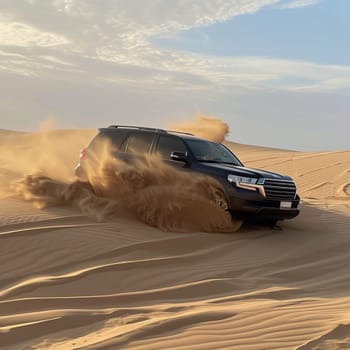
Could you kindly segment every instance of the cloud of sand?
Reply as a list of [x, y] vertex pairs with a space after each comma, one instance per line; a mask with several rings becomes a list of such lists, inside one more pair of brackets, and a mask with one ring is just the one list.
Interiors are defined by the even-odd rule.
[[78, 181], [67, 183], [43, 176], [28, 176], [14, 184], [15, 191], [23, 198], [32, 202], [40, 208], [58, 205], [68, 205], [78, 208], [85, 214], [98, 221], [115, 217], [125, 217], [134, 218], [150, 225], [166, 231], [184, 232], [193, 231], [216, 232], [234, 232], [240, 228], [241, 222], [234, 222], [230, 214], [218, 206], [218, 200], [222, 199], [222, 188], [216, 180], [210, 177], [182, 172], [164, 163], [156, 156], [146, 156], [142, 159], [136, 160], [132, 165], [116, 159], [111, 159], [91, 175], [91, 185]]
[[[90, 185], [74, 180], [74, 168], [78, 161], [81, 148], [87, 145], [96, 132], [95, 130], [51, 130], [55, 123], [51, 120], [42, 126], [40, 132], [19, 134], [14, 133], [5, 139], [0, 138], [0, 179], [5, 188], [10, 188], [23, 198], [32, 202], [40, 208], [59, 205], [78, 207], [82, 212], [98, 221], [113, 217], [131, 217], [164, 230], [179, 231], [233, 232], [242, 224], [233, 222], [230, 214], [218, 207], [217, 202], [221, 200], [223, 191], [219, 183], [213, 178], [185, 172], [167, 165], [156, 156], [147, 156], [131, 165], [111, 157], [112, 150], [108, 142], [101, 142], [98, 159], [99, 167], [93, 165], [88, 172]], [[202, 116], [197, 118], [201, 130], [207, 130], [209, 136], [210, 126], [211, 121], [217, 142], [228, 132], [219, 122]]]
[[0, 130], [0, 193], [7, 193], [11, 182], [20, 178], [27, 174], [40, 174], [64, 181], [70, 181], [74, 179], [74, 167], [77, 163], [79, 159], [79, 153], [82, 147], [86, 146], [92, 137], [96, 134], [96, 130], [48, 130], [47, 126], [43, 126], [43, 131], [32, 133], [27, 133], [7, 132], [6, 134]]
[[189, 121], [185, 121], [181, 123], [174, 123], [170, 125], [170, 129], [178, 131], [191, 133], [196, 136], [216, 142], [221, 143], [224, 141], [229, 132], [229, 127], [225, 122], [218, 118], [213, 117], [209, 117], [202, 115], [197, 115], [195, 119]]

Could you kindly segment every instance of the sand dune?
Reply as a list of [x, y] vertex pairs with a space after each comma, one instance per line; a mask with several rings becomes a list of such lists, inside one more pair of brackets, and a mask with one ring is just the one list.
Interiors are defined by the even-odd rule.
[[296, 179], [303, 202], [301, 216], [282, 224], [280, 230], [245, 224], [238, 232], [227, 234], [198, 232], [175, 233], [159, 230], [129, 216], [112, 217], [102, 222], [97, 222], [86, 215], [77, 207], [56, 205], [41, 210], [10, 194], [9, 183], [35, 170], [62, 181], [69, 181], [80, 148], [87, 143], [94, 131], [53, 131], [49, 133], [0, 135], [0, 149], [2, 196], [0, 203], [0, 349], [228, 349], [251, 350], [268, 349], [329, 350], [350, 348], [350, 280], [348, 276], [350, 240], [350, 151], [334, 152], [296, 152], [227, 143], [246, 165], [273, 170], [291, 175]]

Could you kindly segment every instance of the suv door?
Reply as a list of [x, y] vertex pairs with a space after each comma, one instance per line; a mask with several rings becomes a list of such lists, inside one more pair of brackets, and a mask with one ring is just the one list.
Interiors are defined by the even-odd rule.
[[154, 152], [159, 154], [166, 163], [179, 167], [184, 167], [187, 165], [184, 163], [179, 161], [175, 161], [171, 159], [171, 153], [173, 152], [177, 152], [188, 153], [187, 147], [186, 146], [184, 142], [179, 138], [175, 136], [161, 135], [160, 135], [155, 149]]

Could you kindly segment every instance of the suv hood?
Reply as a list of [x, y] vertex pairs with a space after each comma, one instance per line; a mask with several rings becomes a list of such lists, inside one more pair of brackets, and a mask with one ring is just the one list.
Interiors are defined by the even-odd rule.
[[215, 169], [220, 170], [220, 171], [225, 170], [229, 174], [241, 176], [260, 178], [286, 179], [291, 179], [290, 177], [276, 173], [264, 170], [245, 167], [221, 163], [217, 163], [201, 162], [201, 165], [208, 169], [215, 171]]

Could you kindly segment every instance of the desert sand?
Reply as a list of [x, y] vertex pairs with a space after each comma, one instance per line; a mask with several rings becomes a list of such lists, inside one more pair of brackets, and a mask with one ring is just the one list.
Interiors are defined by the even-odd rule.
[[[296, 219], [282, 222], [278, 229], [245, 224], [234, 233], [218, 233], [212, 225], [207, 231], [190, 227], [186, 230], [163, 229], [147, 224], [135, 216], [119, 213], [113, 217], [93, 217], [71, 202], [54, 202], [47, 206], [31, 196], [21, 199], [10, 184], [27, 174], [40, 173], [59, 182], [59, 188], [72, 181], [72, 170], [78, 159], [80, 148], [88, 143], [95, 130], [58, 130], [31, 134], [0, 131], [0, 349], [153, 349], [234, 349], [243, 350], [276, 349], [321, 350], [350, 349], [350, 283], [349, 270], [350, 230], [350, 151], [328, 152], [296, 152], [225, 142], [247, 166], [267, 169], [291, 175], [297, 183], [302, 200], [301, 213]], [[196, 207], [192, 211], [187, 203], [186, 210], [195, 215]]]

